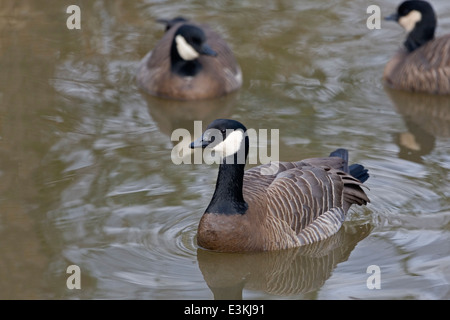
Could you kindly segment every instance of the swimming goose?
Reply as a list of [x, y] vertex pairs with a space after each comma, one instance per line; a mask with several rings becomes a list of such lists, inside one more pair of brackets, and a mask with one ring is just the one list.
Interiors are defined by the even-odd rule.
[[387, 85], [395, 89], [424, 92], [434, 94], [450, 94], [450, 33], [435, 39], [436, 17], [434, 11], [430, 4], [425, 1], [413, 0], [415, 1], [405, 1], [398, 7], [397, 12], [386, 18], [386, 20], [390, 20], [397, 21], [408, 33], [404, 46], [385, 66], [383, 77]]
[[296, 162], [274, 162], [252, 168], [244, 172], [245, 162], [248, 153], [249, 141], [245, 126], [238, 121], [226, 119], [217, 119], [212, 122], [199, 139], [191, 143], [190, 148], [211, 148], [221, 159], [214, 195], [199, 223], [197, 235], [197, 242], [200, 247], [221, 252], [242, 252], [276, 250], [297, 247], [325, 239], [337, 232], [342, 224], [351, 204], [364, 205], [370, 200], [360, 186], [369, 176], [366, 168], [357, 164], [347, 166], [348, 152], [344, 149], [339, 149], [331, 153], [330, 157], [308, 159]]
[[241, 69], [227, 43], [215, 32], [211, 30], [208, 26], [190, 22], [181, 17], [170, 20], [157, 20], [166, 24], [166, 31], [163, 37], [156, 45], [142, 60], [138, 68], [137, 79], [138, 86], [150, 94], [161, 97], [185, 100], [193, 100], [206, 99], [218, 97], [236, 90], [242, 86], [242, 76]]

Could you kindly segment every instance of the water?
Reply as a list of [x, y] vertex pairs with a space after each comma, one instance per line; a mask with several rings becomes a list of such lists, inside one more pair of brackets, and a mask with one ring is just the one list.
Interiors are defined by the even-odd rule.
[[[449, 249], [450, 213], [450, 99], [400, 93], [386, 90], [380, 81], [383, 67], [406, 36], [398, 25], [382, 22], [382, 30], [368, 30], [366, 24], [367, 1], [243, 1], [232, 3], [189, 1], [95, 1], [56, 2], [2, 1], [0, 21], [0, 299], [195, 299], [232, 298], [255, 299], [449, 299], [450, 265]], [[329, 241], [297, 250], [256, 254], [217, 254], [198, 249], [195, 240], [197, 224], [212, 195], [218, 166], [172, 164], [170, 154], [177, 142], [169, 139], [175, 128], [193, 129], [193, 120], [201, 120], [205, 127], [212, 119], [225, 117], [241, 120], [248, 128], [280, 129], [280, 159], [289, 161], [325, 155], [337, 147], [349, 148], [351, 161], [361, 163], [371, 171], [367, 184], [371, 203], [366, 207], [353, 207], [343, 228]], [[144, 96], [137, 88], [133, 77], [139, 61], [162, 35], [163, 29], [154, 20], [180, 15], [212, 24], [230, 44], [243, 69], [244, 83], [240, 92], [223, 98], [200, 103], [182, 103]], [[450, 5], [445, 0], [433, 1], [439, 18], [438, 34], [450, 32]], [[72, 3], [81, 6], [81, 30], [66, 29], [66, 7]], [[79, 265], [81, 272], [81, 290], [66, 288], [69, 265]], [[367, 289], [368, 266], [380, 266], [381, 289]], [[383, 0], [377, 2], [384, 16], [396, 9], [392, 1]]]

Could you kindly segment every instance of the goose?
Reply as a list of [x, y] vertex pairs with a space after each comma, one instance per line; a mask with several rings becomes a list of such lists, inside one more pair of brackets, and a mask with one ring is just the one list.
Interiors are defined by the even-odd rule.
[[219, 34], [206, 25], [202, 25], [189, 21], [182, 17], [177, 17], [171, 20], [158, 20], [166, 25], [165, 34], [155, 46], [140, 62], [137, 73], [137, 83], [140, 88], [151, 95], [167, 98], [182, 100], [195, 100], [216, 98], [232, 92], [240, 88], [242, 84], [242, 74], [241, 69], [235, 58], [231, 49]]
[[423, 92], [431, 94], [450, 94], [450, 34], [435, 38], [435, 32], [437, 21], [435, 13], [432, 7], [428, 2], [420, 0], [415, 0], [411, 1], [405, 1], [398, 7], [397, 12], [385, 18], [387, 20], [396, 21], [405, 29], [408, 34], [403, 46], [385, 66], [383, 77], [384, 81], [390, 88], [403, 90]]
[[249, 140], [246, 127], [238, 121], [229, 119], [215, 119], [207, 128], [200, 138], [190, 143], [190, 148], [208, 148], [220, 157], [219, 171], [213, 196], [200, 220], [197, 231], [197, 243], [201, 248], [223, 252], [250, 252], [276, 250], [293, 248], [326, 239], [337, 232], [343, 223], [347, 212], [352, 204], [364, 205], [370, 202], [362, 188], [363, 182], [369, 178], [368, 170], [359, 164], [348, 165], [348, 150], [339, 148], [328, 157], [307, 159], [295, 162], [274, 162], [258, 166], [244, 171], [249, 145]]

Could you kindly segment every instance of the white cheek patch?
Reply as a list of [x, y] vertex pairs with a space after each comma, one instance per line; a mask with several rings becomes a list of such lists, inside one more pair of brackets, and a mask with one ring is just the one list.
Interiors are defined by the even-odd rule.
[[421, 21], [422, 17], [422, 15], [419, 11], [415, 10], [413, 10], [407, 15], [403, 17], [399, 18], [398, 22], [407, 32], [411, 32], [414, 28], [417, 22]]
[[189, 44], [187, 42], [183, 36], [179, 35], [178, 34], [175, 38], [176, 43], [177, 47], [177, 50], [182, 59], [186, 60], [188, 61], [193, 60], [199, 57], [199, 53]]
[[[226, 139], [215, 146], [213, 148], [214, 151], [220, 154], [221, 157], [223, 158], [236, 154], [240, 150], [241, 144], [244, 138], [244, 132], [241, 130], [236, 130], [231, 133], [227, 135]], [[244, 152], [244, 150], [241, 151]]]

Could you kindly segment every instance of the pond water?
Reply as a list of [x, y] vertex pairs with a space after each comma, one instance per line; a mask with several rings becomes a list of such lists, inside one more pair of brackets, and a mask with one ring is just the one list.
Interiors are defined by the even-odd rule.
[[[392, 13], [398, 4], [389, 0], [283, 1], [105, 1], [4, 1], [0, 12], [0, 299], [430, 299], [450, 299], [450, 97], [436, 97], [387, 90], [381, 82], [383, 67], [404, 40], [405, 33], [396, 23], [381, 22], [381, 29], [367, 29], [367, 6], [379, 5], [383, 16]], [[196, 119], [205, 126], [215, 118], [235, 118], [250, 128], [279, 129], [279, 159], [289, 161], [326, 155], [339, 146], [350, 150], [350, 160], [368, 167], [371, 177], [366, 183], [371, 203], [364, 207], [352, 207], [343, 228], [328, 241], [296, 250], [255, 254], [223, 254], [207, 252], [196, 247], [196, 226], [213, 193], [218, 166], [171, 163], [171, 151], [178, 142], [171, 140], [171, 133], [178, 128], [192, 129]], [[189, 103], [148, 97], [135, 86], [135, 72], [139, 61], [163, 35], [163, 27], [154, 20], [182, 15], [211, 25], [229, 42], [243, 70], [244, 82], [240, 92], [219, 99]], [[446, 0], [433, 1], [439, 20], [438, 34], [450, 33], [450, 3]], [[66, 8], [73, 3], [81, 8], [81, 29], [68, 30]], [[80, 267], [81, 289], [69, 289], [66, 284], [70, 264]], [[379, 266], [380, 289], [368, 289], [368, 266]]]

